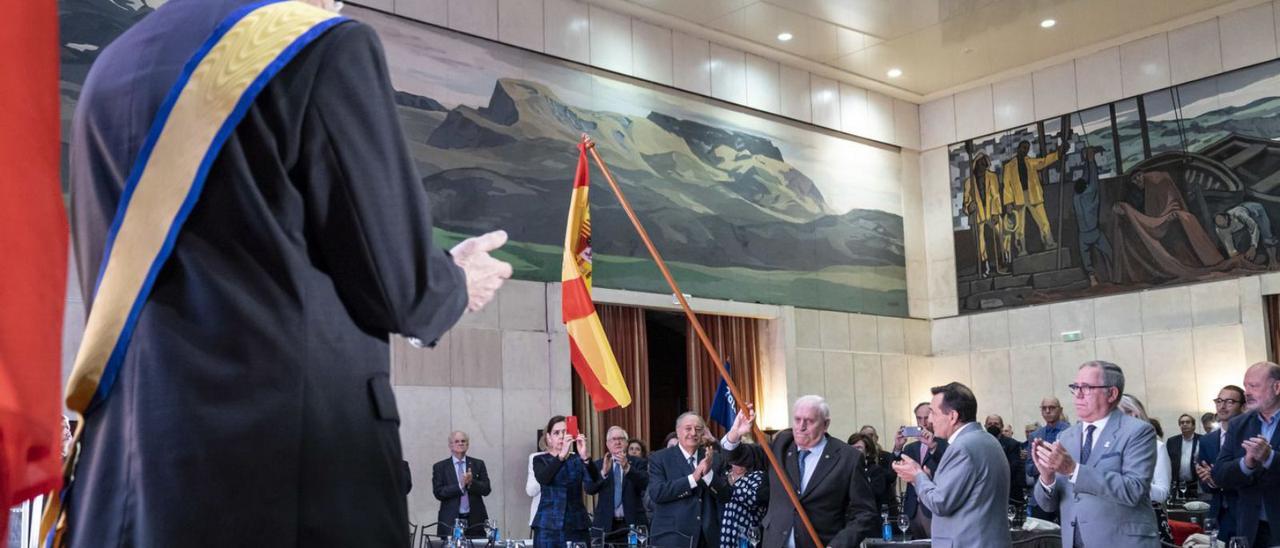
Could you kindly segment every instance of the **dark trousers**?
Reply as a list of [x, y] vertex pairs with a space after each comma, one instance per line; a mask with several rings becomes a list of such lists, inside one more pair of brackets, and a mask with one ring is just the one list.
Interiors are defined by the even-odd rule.
[[1059, 516], [1058, 512], [1048, 512], [1037, 506], [1032, 506], [1032, 517], [1056, 523], [1058, 522]]
[[1269, 522], [1265, 521], [1260, 521], [1258, 524], [1257, 530], [1249, 547], [1259, 548], [1272, 546], [1271, 541]]

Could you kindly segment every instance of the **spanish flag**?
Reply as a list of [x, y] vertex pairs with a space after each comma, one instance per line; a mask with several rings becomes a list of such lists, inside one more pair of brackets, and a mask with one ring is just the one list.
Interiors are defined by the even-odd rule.
[[566, 230], [562, 275], [562, 313], [569, 339], [572, 363], [590, 396], [597, 411], [603, 411], [616, 407], [628, 407], [631, 402], [631, 397], [595, 309], [590, 293], [592, 272], [591, 257], [589, 202], [588, 198], [589, 180], [586, 142], [578, 144], [580, 155], [575, 176]]

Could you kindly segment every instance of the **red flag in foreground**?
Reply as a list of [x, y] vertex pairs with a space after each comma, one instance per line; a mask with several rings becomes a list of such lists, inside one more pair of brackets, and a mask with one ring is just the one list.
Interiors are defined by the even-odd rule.
[[631, 397], [594, 307], [590, 292], [592, 271], [591, 264], [590, 223], [588, 194], [589, 184], [586, 144], [579, 143], [580, 156], [576, 171], [567, 224], [562, 269], [562, 307], [563, 321], [569, 336], [571, 360], [597, 411], [630, 406]]
[[[59, 67], [57, 6], [54, 0], [11, 2], [0, 22], [0, 50], [6, 57], [0, 65], [0, 197], [0, 307], [0, 494], [3, 510], [26, 499], [61, 487], [61, 409], [60, 392], [62, 319], [67, 279], [67, 222], [60, 191], [60, 152]], [[8, 510], [0, 518], [0, 532], [7, 532]]]

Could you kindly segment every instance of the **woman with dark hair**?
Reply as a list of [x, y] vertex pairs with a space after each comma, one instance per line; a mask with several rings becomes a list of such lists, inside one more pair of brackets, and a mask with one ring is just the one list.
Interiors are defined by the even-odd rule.
[[727, 461], [730, 466], [728, 477], [732, 491], [729, 501], [724, 504], [721, 515], [721, 529], [720, 544], [721, 548], [738, 548], [741, 539], [759, 527], [767, 509], [769, 493], [766, 474], [767, 466], [767, 458], [759, 445], [744, 443], [728, 453]]
[[897, 515], [898, 508], [896, 490], [896, 474], [891, 470], [890, 463], [881, 461], [881, 453], [873, 438], [868, 435], [860, 433], [855, 433], [848, 438], [848, 444], [861, 452], [864, 459], [864, 474], [871, 486], [877, 508], [886, 509], [893, 516]]
[[628, 441], [627, 449], [626, 450], [628, 455], [642, 459], [647, 459], [647, 449], [644, 443], [639, 439], [633, 438]]
[[546, 427], [548, 452], [535, 457], [533, 464], [535, 476], [542, 489], [538, 508], [532, 524], [534, 547], [561, 548], [568, 542], [588, 542], [590, 522], [583, 499], [583, 485], [585, 481], [601, 481], [600, 470], [590, 464], [590, 455], [586, 437], [580, 434], [574, 439], [567, 435], [565, 417], [557, 415], [549, 420]]

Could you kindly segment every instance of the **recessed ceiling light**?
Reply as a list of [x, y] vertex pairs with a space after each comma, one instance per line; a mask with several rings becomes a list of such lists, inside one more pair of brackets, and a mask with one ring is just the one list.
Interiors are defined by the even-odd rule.
[[902, 69], [896, 68], [891, 68], [887, 73], [888, 78], [895, 78], [900, 77], [903, 73]]
[[1056, 20], [1049, 18], [1051, 19], [1045, 19], [1040, 22], [1040, 26], [1043, 28], [1050, 28], [1056, 25]]
[[783, 32], [777, 35], [777, 39], [784, 42], [789, 41], [793, 38], [792, 34], [788, 32]]

